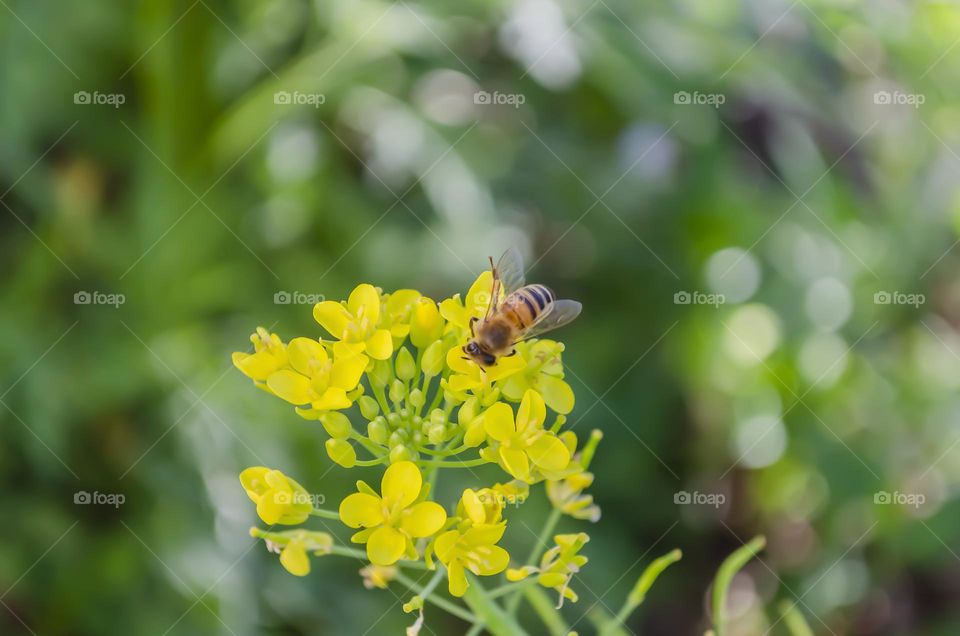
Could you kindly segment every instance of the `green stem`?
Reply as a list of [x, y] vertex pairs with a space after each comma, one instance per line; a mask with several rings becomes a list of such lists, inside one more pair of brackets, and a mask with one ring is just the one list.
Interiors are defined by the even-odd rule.
[[525, 587], [530, 585], [536, 583], [536, 577], [533, 576], [521, 581], [507, 583], [488, 591], [489, 598], [497, 598], [501, 596], [520, 591]]
[[555, 606], [552, 600], [542, 588], [537, 586], [533, 586], [524, 589], [522, 593], [537, 614], [543, 622], [548, 632], [552, 636], [565, 636], [569, 631], [566, 622]]
[[813, 632], [806, 621], [803, 615], [797, 608], [797, 603], [792, 603], [788, 601], [784, 601], [779, 605], [779, 609], [785, 623], [792, 636], [813, 636]]
[[422, 466], [426, 467], [447, 468], [464, 468], [484, 465], [490, 463], [487, 459], [482, 458], [478, 458], [473, 460], [457, 461], [423, 460], [418, 460], [418, 463]]
[[[533, 546], [526, 562], [527, 566], [536, 566], [544, 547], [549, 545], [549, 540], [562, 514], [558, 508], [553, 508]], [[520, 593], [516, 593], [507, 601], [506, 606], [507, 612], [511, 615], [515, 615], [521, 601], [522, 597]]]
[[600, 636], [613, 636], [623, 625], [636, 608], [644, 601], [646, 594], [661, 573], [670, 565], [680, 560], [682, 554], [680, 550], [676, 549], [669, 553], [654, 560], [642, 573], [618, 613], [603, 624], [599, 630]]
[[[432, 589], [429, 591], [404, 575], [398, 572], [395, 577], [396, 582], [397, 581], [421, 597], [425, 601], [431, 603], [453, 615], [461, 619], [470, 623], [476, 623], [478, 618], [464, 609], [442, 598], [435, 597], [431, 595]], [[444, 575], [441, 569], [428, 584], [428, 588], [432, 583], [435, 587], [437, 581], [442, 580]]]
[[309, 512], [313, 516], [340, 521], [339, 512], [326, 510], [318, 508], [314, 508]]
[[727, 598], [729, 587], [736, 573], [765, 546], [765, 537], [757, 536], [748, 543], [744, 545], [725, 559], [718, 570], [713, 586], [712, 610], [716, 636], [726, 636], [726, 612]]
[[495, 636], [526, 636], [527, 632], [518, 624], [515, 618], [509, 615], [496, 603], [491, 599], [475, 576], [467, 574], [469, 584], [463, 598], [467, 604], [483, 624], [486, 630]]
[[380, 465], [386, 463], [389, 457], [379, 457], [379, 458], [368, 460], [356, 460], [354, 465], [363, 467]]

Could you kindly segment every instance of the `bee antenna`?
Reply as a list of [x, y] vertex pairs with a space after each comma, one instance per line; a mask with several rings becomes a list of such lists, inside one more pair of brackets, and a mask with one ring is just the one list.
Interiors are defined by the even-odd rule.
[[492, 256], [488, 256], [488, 259], [490, 263], [491, 269], [491, 270], [495, 270], [495, 265]]

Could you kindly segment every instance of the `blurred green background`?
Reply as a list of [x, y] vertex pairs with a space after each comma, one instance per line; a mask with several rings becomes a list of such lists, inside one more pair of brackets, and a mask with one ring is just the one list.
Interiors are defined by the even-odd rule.
[[[4, 634], [399, 634], [409, 622], [391, 591], [364, 591], [355, 564], [339, 558], [317, 560], [307, 580], [292, 578], [246, 531], [256, 518], [236, 475], [250, 464], [276, 466], [336, 503], [357, 475], [329, 465], [319, 428], [253, 387], [229, 362], [258, 324], [288, 337], [320, 334], [306, 297], [342, 298], [358, 282], [418, 289], [438, 299], [464, 290], [492, 256], [515, 244], [534, 265], [529, 277], [585, 304], [583, 315], [559, 335], [578, 404], [570, 419], [582, 439], [595, 426], [605, 432], [594, 466], [602, 520], [595, 527], [565, 519], [560, 530], [590, 532], [589, 565], [573, 582], [582, 599], [563, 612], [582, 634], [592, 607], [617, 609], [647, 561], [677, 546], [686, 556], [660, 580], [628, 626], [634, 634], [695, 634], [707, 627], [705, 593], [722, 558], [756, 533], [766, 533], [770, 548], [735, 580], [732, 596], [737, 634], [786, 634], [774, 605], [796, 598], [816, 634], [956, 634], [960, 628], [960, 508], [954, 498], [960, 476], [960, 303], [958, 230], [960, 7], [948, 2], [821, 0], [627, 2], [623, 0], [387, 3], [366, 0], [5, 1], [0, 8], [0, 301], [2, 536], [0, 551], [0, 631]], [[536, 529], [547, 505], [540, 494], [511, 515]], [[460, 633], [464, 625], [428, 610], [428, 634]], [[123, 495], [123, 505], [82, 504], [82, 492]], [[508, 531], [505, 545], [526, 554], [531, 536]]]

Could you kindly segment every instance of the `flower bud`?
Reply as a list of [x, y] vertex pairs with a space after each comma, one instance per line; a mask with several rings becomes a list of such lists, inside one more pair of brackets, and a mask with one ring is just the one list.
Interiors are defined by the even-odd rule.
[[425, 398], [422, 391], [419, 389], [413, 389], [410, 393], [408, 402], [415, 408], [418, 409], [423, 406], [425, 402]]
[[407, 438], [405, 431], [397, 430], [390, 434], [388, 445], [392, 448], [401, 445], [405, 443]]
[[372, 397], [364, 395], [357, 400], [362, 416], [368, 420], [372, 420], [378, 415], [380, 410], [377, 401]]
[[388, 360], [379, 360], [374, 362], [371, 369], [367, 372], [367, 376], [372, 385], [379, 388], [385, 386], [392, 378], [392, 369]]
[[397, 403], [401, 402], [407, 396], [407, 388], [405, 384], [399, 380], [394, 380], [390, 387], [389, 396], [392, 402]]
[[414, 359], [408, 348], [402, 347], [398, 352], [396, 358], [396, 374], [398, 378], [406, 382], [413, 378], [416, 374], [416, 364]]
[[432, 425], [428, 432], [428, 438], [431, 444], [435, 445], [439, 445], [445, 440], [446, 432], [446, 428], [442, 425]]
[[326, 431], [331, 438], [338, 439], [343, 439], [347, 438], [353, 429], [350, 421], [348, 417], [342, 413], [337, 411], [332, 411], [324, 414], [320, 417], [320, 421]]
[[598, 444], [603, 437], [603, 433], [598, 429], [593, 429], [586, 445], [579, 460], [585, 471], [588, 468], [591, 462]]
[[429, 378], [439, 375], [442, 372], [446, 354], [441, 340], [435, 340], [425, 351], [422, 358], [421, 363], [423, 375]]
[[400, 419], [401, 419], [399, 415], [395, 413], [389, 413], [386, 418], [387, 423], [389, 424], [390, 428], [396, 428], [400, 423]]
[[381, 416], [378, 416], [369, 422], [367, 428], [367, 433], [370, 440], [377, 444], [384, 445], [388, 438], [388, 432], [385, 419]]
[[446, 424], [448, 420], [447, 414], [441, 409], [437, 408], [432, 410], [430, 414], [429, 419], [432, 424]]
[[390, 452], [390, 459], [391, 463], [394, 463], [402, 461], [408, 461], [413, 458], [410, 450], [405, 445], [401, 444], [393, 448]]
[[411, 316], [410, 329], [410, 340], [420, 350], [441, 337], [444, 325], [436, 303], [429, 299], [421, 297], [415, 305]]
[[354, 466], [357, 458], [356, 453], [353, 447], [348, 441], [341, 439], [328, 439], [325, 444], [326, 450], [331, 460], [345, 468], [350, 468]]

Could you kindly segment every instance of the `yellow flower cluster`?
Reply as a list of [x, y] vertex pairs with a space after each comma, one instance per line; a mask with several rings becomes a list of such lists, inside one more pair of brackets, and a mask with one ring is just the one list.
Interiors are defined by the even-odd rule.
[[[402, 567], [434, 570], [446, 577], [449, 594], [467, 599], [473, 576], [490, 577], [506, 572], [510, 580], [519, 580], [536, 571], [539, 583], [574, 601], [568, 580], [587, 559], [578, 554], [587, 535], [556, 535], [556, 546], [541, 556], [539, 547], [519, 569], [508, 570], [511, 556], [499, 543], [507, 530], [509, 510], [525, 502], [532, 486], [542, 482], [554, 511], [543, 536], [549, 536], [560, 515], [595, 522], [600, 510], [584, 491], [594, 479], [587, 469], [600, 435], [596, 431], [579, 452], [576, 434], [563, 428], [574, 405], [574, 393], [564, 379], [563, 344], [546, 338], [517, 343], [515, 355], [500, 358], [484, 369], [463, 355], [462, 348], [471, 336], [471, 323], [484, 317], [490, 302], [493, 275], [488, 271], [480, 275], [463, 298], [458, 294], [438, 302], [408, 288], [387, 294], [371, 284], [359, 284], [343, 302], [325, 301], [314, 306], [313, 317], [326, 333], [286, 340], [259, 327], [251, 337], [253, 351], [233, 353], [233, 364], [261, 389], [292, 405], [301, 417], [318, 422], [327, 434], [325, 449], [331, 460], [343, 468], [378, 467], [379, 491], [359, 480], [357, 491], [342, 498], [336, 511], [318, 508], [306, 488], [274, 468], [250, 467], [239, 477], [261, 520], [268, 525], [300, 525], [311, 517], [340, 522], [355, 531], [349, 541], [364, 546], [363, 550], [335, 544], [332, 534], [301, 529], [283, 532], [255, 529], [251, 532], [280, 554], [281, 565], [299, 577], [310, 572], [308, 555], [339, 554], [358, 557], [369, 563], [360, 571], [369, 589], [406, 581]], [[431, 488], [443, 469], [499, 466], [507, 482], [466, 488], [450, 513]], [[441, 604], [432, 594], [434, 583], [414, 597]]]

